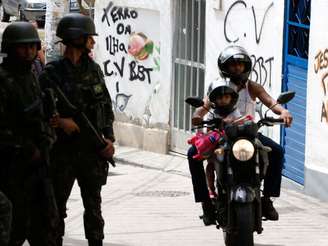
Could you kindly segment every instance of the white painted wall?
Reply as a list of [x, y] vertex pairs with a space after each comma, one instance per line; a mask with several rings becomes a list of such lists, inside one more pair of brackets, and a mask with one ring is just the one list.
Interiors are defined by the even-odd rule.
[[[148, 127], [159, 125], [167, 129], [169, 125], [169, 117], [171, 90], [172, 56], [172, 42], [173, 36], [171, 9], [171, 0], [144, 1], [140, 0], [104, 0], [95, 2], [95, 21], [99, 35], [95, 51], [95, 60], [102, 66], [103, 72], [107, 66], [107, 72], [105, 75], [106, 83], [115, 105], [116, 115], [122, 120], [131, 122]], [[147, 59], [143, 61], [139, 61], [130, 55], [123, 51], [119, 51], [111, 55], [107, 49], [106, 39], [110, 36], [116, 38], [122, 46], [122, 48], [128, 49], [129, 38], [130, 34], [125, 34], [119, 35], [117, 30], [118, 26], [123, 24], [126, 27], [130, 26], [132, 32], [142, 32], [155, 43], [154, 53]], [[115, 23], [110, 13], [114, 7], [125, 7], [129, 11], [135, 11], [138, 17], [117, 20]], [[139, 73], [139, 79], [131, 79], [130, 74], [137, 75], [137, 66], [134, 70], [134, 74], [129, 66], [131, 63], [144, 68], [154, 70], [143, 73]], [[122, 62], [125, 58], [123, 73], [122, 77], [119, 73], [119, 70], [114, 66], [115, 61], [121, 68]], [[111, 3], [112, 4], [108, 14], [108, 24], [104, 14], [105, 10]], [[153, 59], [157, 59], [159, 65], [158, 67]]]
[[[246, 0], [242, 1], [230, 0], [222, 0], [222, 9], [218, 9], [220, 0], [211, 0], [207, 2], [206, 21], [206, 84], [205, 89], [219, 75], [217, 67], [217, 58], [222, 50], [229, 45], [233, 44], [243, 46], [250, 54], [255, 65], [251, 75], [251, 79], [262, 84], [272, 96], [276, 97], [281, 92], [282, 74], [283, 36], [284, 8], [284, 1], [262, 0]], [[274, 131], [265, 132], [279, 142], [279, 127], [275, 127]], [[255, 20], [253, 14], [253, 9], [255, 14]]]
[[324, 117], [322, 105], [328, 105], [328, 98], [323, 91], [328, 90], [328, 33], [327, 29], [328, 17], [327, 13], [328, 9], [328, 2], [325, 0], [313, 1], [311, 8], [311, 23], [309, 47], [308, 74], [307, 105], [307, 120], [306, 143], [306, 159], [305, 163], [306, 167], [323, 173], [328, 174], [328, 161], [327, 157], [328, 141], [328, 111], [327, 113], [327, 117]]

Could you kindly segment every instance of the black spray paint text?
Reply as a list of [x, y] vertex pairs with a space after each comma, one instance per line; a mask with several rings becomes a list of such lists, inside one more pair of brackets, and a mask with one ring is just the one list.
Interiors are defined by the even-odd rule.
[[272, 85], [272, 69], [273, 65], [274, 57], [270, 57], [266, 59], [260, 56], [261, 57], [256, 57], [255, 55], [251, 55], [252, 62], [253, 66], [252, 69], [251, 78], [253, 81], [258, 83], [262, 85], [262, 86], [266, 86], [267, 85], [270, 89]]
[[104, 13], [102, 17], [102, 22], [106, 21], [109, 27], [111, 24], [111, 22], [115, 24], [118, 21], [126, 20], [131, 19], [136, 19], [138, 16], [138, 12], [134, 10], [130, 10], [129, 8], [125, 7], [114, 6], [113, 2], [111, 1], [110, 1], [106, 8], [103, 9]]
[[[224, 21], [224, 35], [227, 42], [232, 43], [232, 42], [235, 43], [239, 41], [239, 37], [237, 37], [233, 38], [228, 36], [227, 31], [229, 25], [228, 24], [228, 20], [230, 15], [236, 6], [241, 5], [243, 5], [247, 10], [247, 5], [245, 1], [241, 0], [238, 0], [231, 5], [226, 14]], [[258, 24], [255, 11], [254, 6], [251, 7], [252, 11], [253, 18], [254, 22], [255, 36], [255, 40], [257, 44], [259, 44], [261, 39], [264, 23], [270, 9], [273, 7], [274, 3], [272, 2], [267, 8], [264, 14], [264, 16], [261, 23], [260, 31], [258, 33]], [[229, 23], [233, 23], [232, 19]], [[244, 33], [244, 37], [246, 37], [246, 33]]]
[[[129, 80], [132, 81], [138, 80], [142, 82], [146, 80], [150, 85], [151, 83], [151, 73], [153, 70], [153, 68], [147, 68], [143, 65], [139, 64], [135, 61], [131, 61], [128, 65], [129, 71], [130, 77], [129, 75]], [[104, 70], [105, 76], [118, 76], [118, 75], [122, 78], [123, 78], [125, 65], [126, 62], [125, 57], [122, 57], [121, 62], [119, 63], [115, 61], [112, 62], [110, 59], [104, 62]], [[113, 64], [114, 68], [110, 69], [111, 64]]]
[[109, 53], [111, 55], [115, 56], [117, 52], [122, 52], [126, 54], [128, 53], [126, 47], [124, 43], [120, 42], [121, 41], [117, 38], [111, 35], [110, 35], [106, 37], [106, 49]]

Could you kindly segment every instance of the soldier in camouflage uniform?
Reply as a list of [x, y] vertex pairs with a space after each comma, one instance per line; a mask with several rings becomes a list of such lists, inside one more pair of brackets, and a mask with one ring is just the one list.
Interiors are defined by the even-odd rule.
[[[43, 88], [58, 86], [74, 106], [83, 111], [98, 133], [104, 136], [106, 147], [98, 150], [90, 130], [77, 114], [67, 107], [67, 103], [58, 96], [57, 108], [61, 117], [58, 122], [57, 134], [58, 139], [53, 149], [51, 159], [54, 166], [54, 181], [56, 198], [61, 219], [60, 234], [64, 236], [64, 218], [67, 217], [66, 210], [66, 204], [72, 189], [75, 179], [77, 179], [80, 189], [84, 207], [84, 223], [85, 235], [90, 246], [101, 246], [104, 236], [103, 228], [104, 222], [101, 212], [101, 187], [106, 183], [108, 172], [108, 161], [114, 154], [113, 141], [114, 143], [113, 124], [114, 117], [111, 99], [106, 87], [103, 74], [99, 65], [88, 56], [95, 43], [93, 36], [96, 35], [95, 26], [91, 18], [78, 14], [68, 14], [61, 19], [57, 28], [57, 35], [65, 46], [64, 57], [47, 65], [44, 71], [39, 77]], [[58, 245], [62, 245], [62, 236], [58, 240]]]
[[[12, 202], [12, 227], [9, 245], [17, 246], [22, 245], [26, 239], [30, 245], [40, 246], [49, 245], [54, 245], [51, 240], [51, 233], [49, 211], [50, 206], [46, 202], [46, 198], [50, 193], [44, 189], [44, 176], [39, 174], [44, 170], [44, 158], [42, 149], [51, 138], [47, 135], [49, 128], [44, 119], [43, 110], [42, 93], [38, 82], [31, 70], [31, 65], [40, 47], [40, 40], [37, 32], [31, 24], [26, 22], [16, 22], [6, 27], [3, 33], [1, 51], [7, 55], [0, 67], [0, 154], [1, 158], [0, 175], [0, 188]], [[50, 214], [55, 215], [56, 211]], [[54, 202], [54, 193], [52, 198]]]
[[11, 203], [5, 195], [0, 191], [0, 245], [3, 246], [7, 246], [9, 241], [11, 224], [12, 218], [12, 207]]

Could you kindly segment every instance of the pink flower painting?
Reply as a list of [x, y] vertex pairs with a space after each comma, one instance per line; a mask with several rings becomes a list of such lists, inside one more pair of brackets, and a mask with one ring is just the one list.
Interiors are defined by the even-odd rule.
[[128, 52], [131, 55], [136, 59], [142, 61], [142, 60], [146, 60], [153, 52], [154, 44], [150, 39], [148, 39], [146, 35], [142, 33], [132, 33], [132, 34], [129, 39]]

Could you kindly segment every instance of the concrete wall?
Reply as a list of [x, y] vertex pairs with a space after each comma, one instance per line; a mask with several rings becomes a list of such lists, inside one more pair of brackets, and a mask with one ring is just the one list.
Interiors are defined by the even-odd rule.
[[328, 141], [328, 99], [327, 95], [328, 91], [328, 33], [326, 24], [328, 21], [327, 11], [328, 13], [328, 2], [324, 0], [312, 1], [311, 12], [311, 23], [309, 49], [308, 72], [307, 111], [306, 147], [306, 156], [305, 165], [306, 169], [305, 176], [305, 191], [328, 201], [328, 161], [327, 157]]
[[[281, 92], [282, 74], [283, 36], [284, 6], [284, 1], [262, 0], [238, 0], [214, 0], [212, 1], [207, 1], [206, 22], [206, 78], [207, 88], [214, 79], [218, 77], [217, 60], [219, 54], [226, 46], [235, 44], [245, 47], [251, 56], [253, 64], [253, 71], [251, 75], [251, 79], [263, 85], [271, 95], [275, 97]], [[273, 129], [263, 131], [278, 142], [280, 135], [278, 126]], [[261, 110], [262, 106], [260, 103], [257, 110]]]
[[[170, 108], [171, 85], [172, 49], [173, 31], [172, 27], [171, 0], [144, 1], [138, 0], [120, 0], [114, 1], [104, 0], [95, 2], [95, 21], [99, 35], [95, 52], [95, 58], [102, 67], [105, 75], [106, 83], [112, 97], [117, 120], [116, 128], [126, 128], [137, 127], [141, 132], [138, 139], [133, 146], [147, 148], [153, 146], [152, 150], [157, 151], [161, 146], [155, 146], [149, 142], [149, 134], [145, 130], [154, 128], [162, 132], [155, 141], [159, 141], [160, 145], [168, 145], [169, 112]], [[138, 33], [138, 38], [142, 37], [148, 42], [153, 44], [152, 52], [148, 50], [149, 55], [136, 55], [128, 48], [138, 44], [130, 39], [134, 33]], [[128, 144], [132, 141], [126, 141], [132, 136], [125, 133], [128, 131], [116, 131], [118, 140], [123, 144]]]

